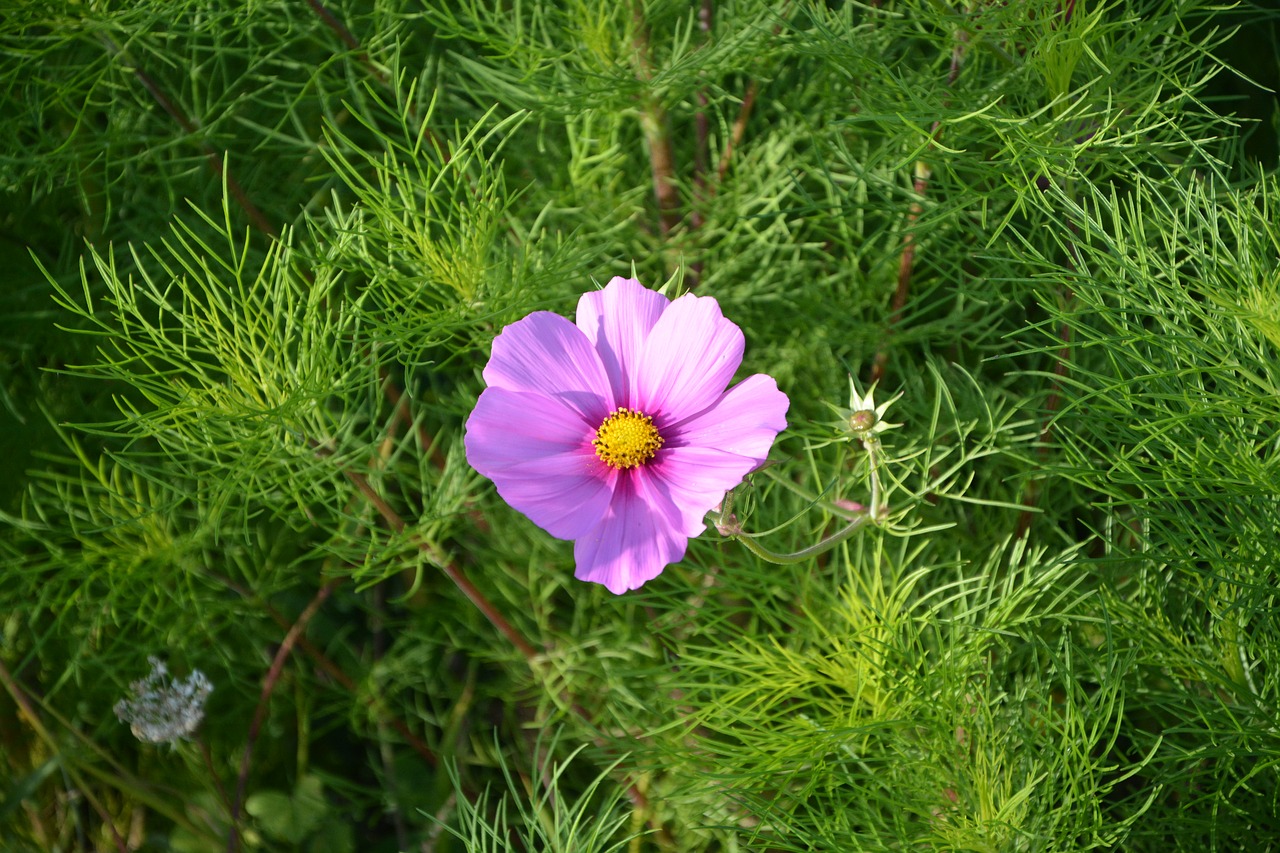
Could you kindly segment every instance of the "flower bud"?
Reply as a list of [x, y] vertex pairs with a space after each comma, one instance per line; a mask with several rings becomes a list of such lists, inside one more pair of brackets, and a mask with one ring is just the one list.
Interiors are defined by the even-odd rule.
[[857, 434], [866, 433], [874, 430], [874, 428], [879, 421], [879, 417], [875, 411], [871, 409], [864, 409], [853, 412], [850, 416], [848, 421], [850, 432]]

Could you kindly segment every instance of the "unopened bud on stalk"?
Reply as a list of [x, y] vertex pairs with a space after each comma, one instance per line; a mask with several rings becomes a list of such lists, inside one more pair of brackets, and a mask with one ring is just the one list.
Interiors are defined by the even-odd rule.
[[852, 377], [850, 377], [850, 402], [848, 408], [838, 408], [833, 406], [843, 417], [841, 431], [858, 440], [866, 440], [871, 439], [888, 430], [901, 425], [886, 422], [884, 418], [886, 411], [902, 394], [896, 396], [888, 401], [877, 406], [874, 399], [875, 385], [864, 396], [859, 393]]
[[849, 420], [849, 428], [851, 432], [858, 433], [864, 433], [872, 431], [878, 422], [879, 418], [874, 410], [859, 410], [851, 414]]

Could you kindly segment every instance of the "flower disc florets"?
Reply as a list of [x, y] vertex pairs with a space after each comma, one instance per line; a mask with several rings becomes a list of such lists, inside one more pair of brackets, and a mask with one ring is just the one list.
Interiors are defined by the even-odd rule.
[[788, 401], [770, 377], [758, 373], [729, 388], [743, 357], [744, 339], [740, 328], [722, 316], [716, 299], [688, 294], [672, 301], [630, 279], [614, 278], [603, 290], [587, 293], [579, 299], [576, 324], [549, 312], [536, 312], [505, 328], [496, 339], [484, 376], [487, 386], [467, 422], [464, 444], [470, 464], [493, 482], [502, 498], [553, 536], [575, 541], [576, 576], [619, 593], [638, 587], [684, 556], [688, 539], [704, 531], [704, 516], [765, 459], [778, 432], [785, 427]]
[[629, 469], [645, 463], [654, 458], [656, 451], [663, 445], [663, 439], [649, 416], [621, 407], [609, 415], [597, 430], [593, 444], [597, 456], [608, 466], [618, 469]]

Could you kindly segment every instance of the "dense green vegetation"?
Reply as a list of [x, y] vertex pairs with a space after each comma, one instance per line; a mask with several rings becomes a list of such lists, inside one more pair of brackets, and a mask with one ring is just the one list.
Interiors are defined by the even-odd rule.
[[[1280, 220], [1277, 158], [1280, 16], [1267, 2], [1224, 8], [1197, 0], [634, 1], [208, 0], [4, 1], [0, 17], [0, 255], [5, 267], [0, 352], [0, 849], [13, 850], [499, 851], [1270, 850], [1280, 845]], [[787, 430], [731, 500], [744, 540], [709, 529], [657, 579], [621, 596], [574, 579], [573, 546], [539, 530], [468, 465], [461, 439], [495, 335], [535, 309], [571, 316], [581, 293], [631, 274], [650, 287], [714, 297], [747, 337], [742, 374], [769, 373], [790, 399]], [[199, 687], [211, 685], [199, 726], [159, 725], [139, 693]], [[869, 439], [848, 426], [870, 387], [893, 428]], [[777, 565], [759, 554], [801, 552], [835, 535], [820, 553]]]

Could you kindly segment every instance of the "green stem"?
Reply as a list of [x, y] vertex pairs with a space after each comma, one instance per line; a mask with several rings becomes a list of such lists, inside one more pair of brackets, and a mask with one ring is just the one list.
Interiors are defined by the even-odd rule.
[[[811, 546], [789, 554], [776, 553], [757, 542], [752, 535], [739, 532], [732, 533], [728, 537], [739, 542], [755, 555], [768, 562], [781, 565], [796, 564], [823, 553], [850, 537], [868, 523], [878, 523], [882, 518], [881, 494], [882, 490], [879, 475], [880, 459], [878, 453], [880, 447], [878, 437], [872, 434], [860, 440], [868, 456], [870, 487], [870, 504], [867, 509], [858, 513], [847, 526]], [[726, 496], [716, 517], [716, 526], [734, 529], [735, 522], [731, 521], [732, 491]]]
[[872, 434], [860, 440], [868, 456], [870, 488], [870, 503], [868, 514], [874, 519], [879, 519], [881, 512], [881, 487], [879, 475], [879, 467], [880, 463], [879, 452], [880, 446], [878, 437]]
[[871, 513], [867, 512], [862, 514], [841, 530], [811, 546], [789, 554], [781, 554], [764, 547], [747, 534], [741, 534], [731, 537], [743, 545], [755, 555], [768, 562], [781, 565], [789, 565], [796, 564], [823, 553], [850, 537], [873, 519]]

